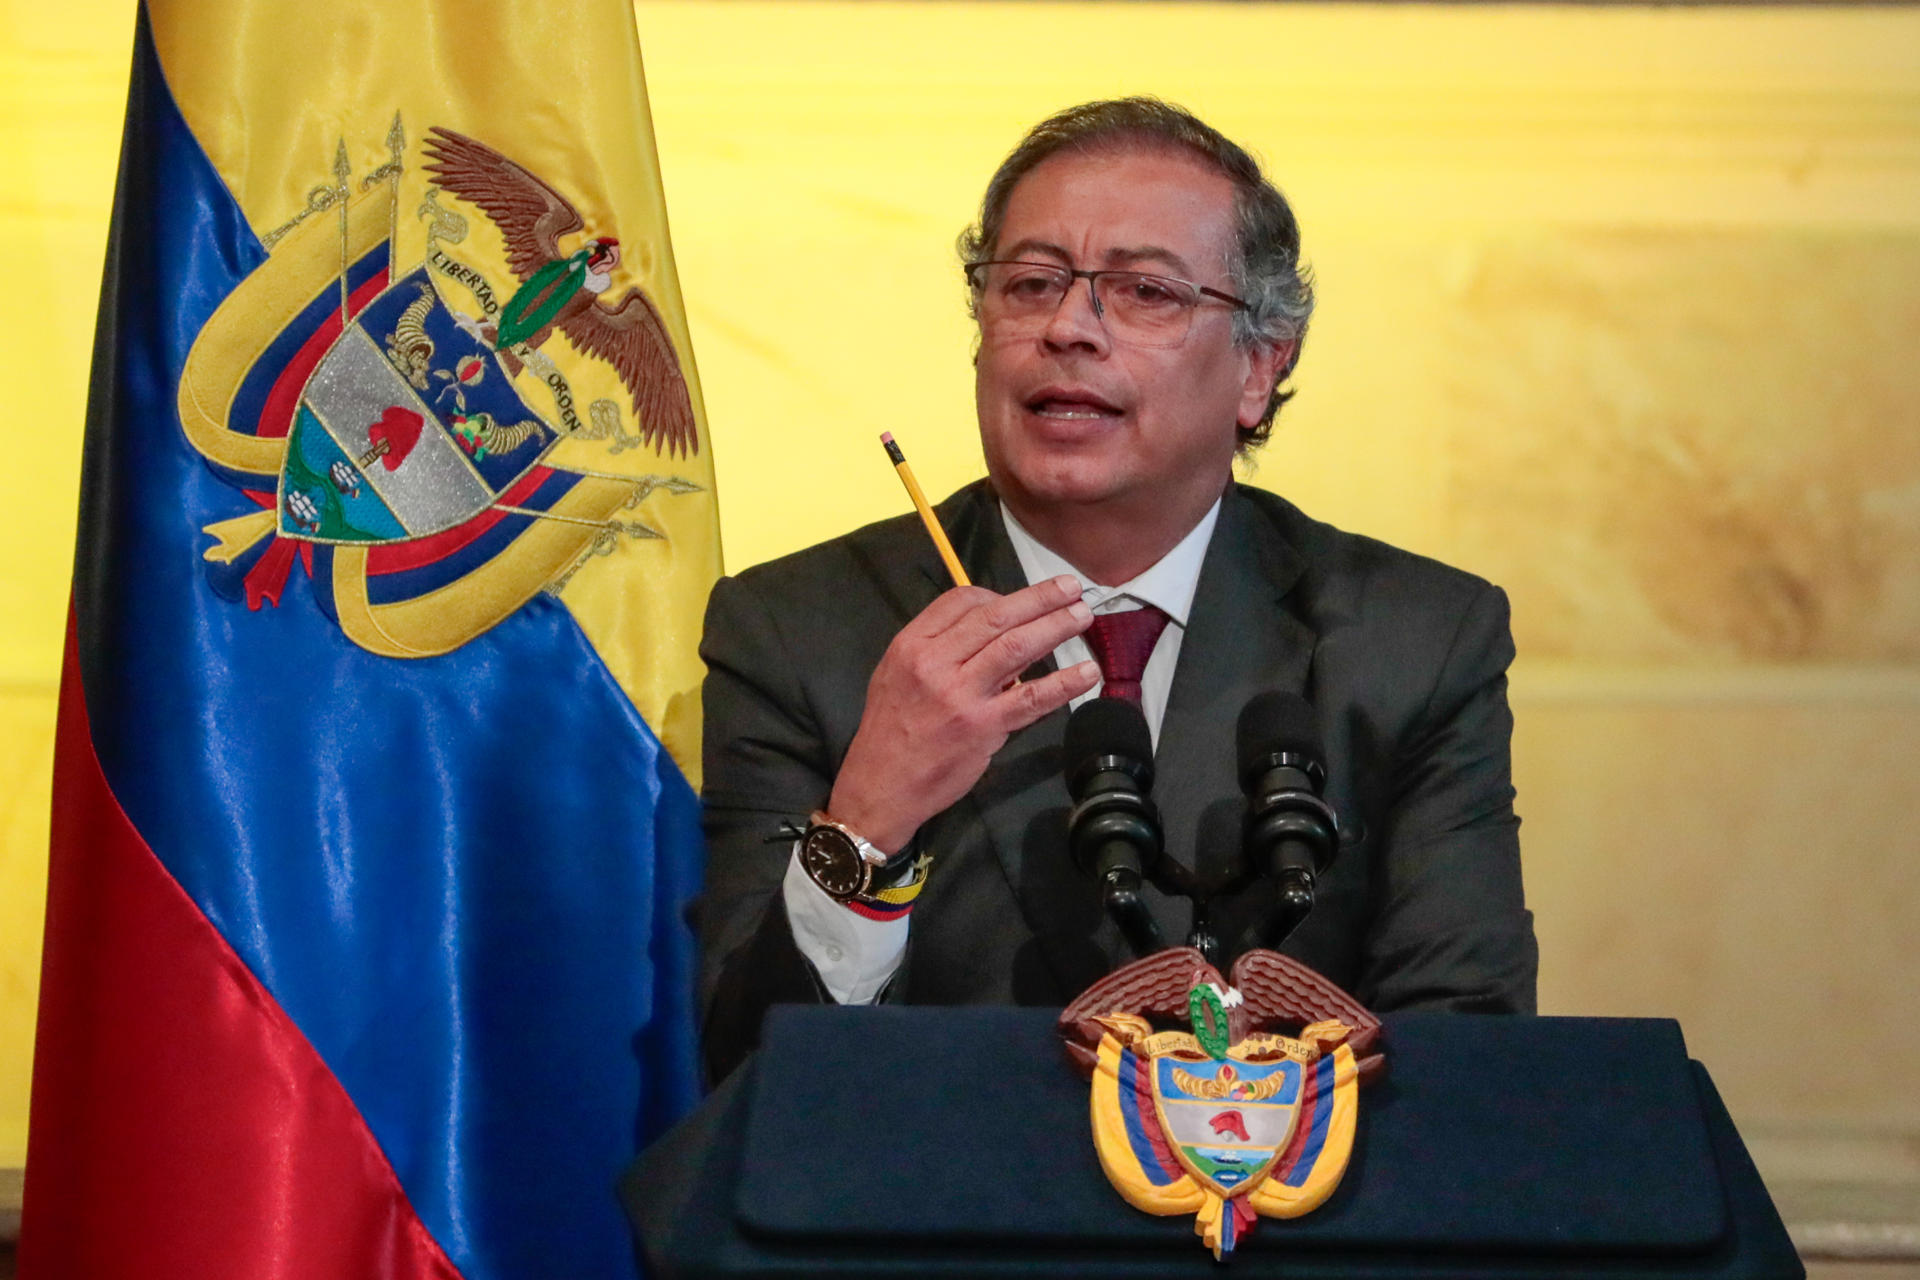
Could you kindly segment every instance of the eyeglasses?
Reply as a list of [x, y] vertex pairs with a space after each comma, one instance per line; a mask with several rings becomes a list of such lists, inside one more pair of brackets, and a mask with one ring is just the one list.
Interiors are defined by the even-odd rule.
[[1123, 270], [1080, 271], [1055, 264], [1018, 261], [984, 261], [965, 265], [966, 278], [977, 296], [976, 309], [983, 328], [998, 338], [1021, 339], [1035, 336], [1049, 324], [1077, 279], [1089, 280], [1095, 312], [1115, 340], [1144, 347], [1176, 347], [1186, 340], [1196, 308], [1208, 297], [1244, 311], [1249, 305], [1232, 295], [1180, 279]]

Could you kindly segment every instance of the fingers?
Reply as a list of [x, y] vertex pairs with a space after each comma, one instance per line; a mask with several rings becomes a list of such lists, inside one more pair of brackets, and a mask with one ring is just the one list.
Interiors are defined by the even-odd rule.
[[974, 586], [952, 588], [944, 592], [901, 629], [900, 636], [924, 639], [936, 637], [950, 630], [959, 619], [976, 609], [1007, 598], [985, 588]]
[[1100, 681], [1100, 669], [1096, 663], [1087, 660], [1035, 680], [1022, 682], [1007, 689], [995, 701], [995, 708], [1000, 713], [1005, 731], [1011, 733], [1030, 725], [1094, 687]]
[[1077, 598], [1071, 604], [993, 637], [962, 669], [973, 686], [983, 692], [993, 692], [1003, 688], [1036, 661], [1050, 653], [1065, 640], [1086, 630], [1093, 616], [1089, 608]]
[[969, 659], [1000, 635], [1079, 602], [1082, 589], [1078, 580], [1071, 575], [1061, 575], [1004, 596], [985, 591], [985, 599], [977, 599], [975, 606], [956, 615], [940, 633], [941, 639], [955, 646], [962, 661]]
[[986, 697], [998, 692], [1034, 662], [1089, 625], [1092, 614], [1081, 601], [1081, 583], [1071, 575], [1061, 575], [1004, 596], [978, 587], [954, 588], [940, 595], [897, 635], [893, 649], [912, 656], [911, 661], [931, 683], [938, 683], [942, 671], [959, 674], [966, 688]]

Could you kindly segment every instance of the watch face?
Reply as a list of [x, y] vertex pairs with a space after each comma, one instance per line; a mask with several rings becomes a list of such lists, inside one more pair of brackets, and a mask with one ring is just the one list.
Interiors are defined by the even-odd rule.
[[816, 826], [809, 829], [803, 840], [800, 853], [803, 870], [826, 892], [837, 899], [849, 899], [866, 890], [871, 872], [851, 838], [833, 827]]

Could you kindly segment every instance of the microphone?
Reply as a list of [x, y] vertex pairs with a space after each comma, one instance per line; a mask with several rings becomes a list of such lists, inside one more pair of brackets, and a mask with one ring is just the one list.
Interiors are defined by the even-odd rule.
[[1277, 883], [1277, 903], [1267, 923], [1265, 946], [1278, 947], [1314, 908], [1316, 878], [1327, 870], [1337, 853], [1337, 820], [1331, 808], [1319, 796], [1327, 776], [1312, 704], [1298, 694], [1271, 691], [1254, 696], [1243, 709], [1237, 724], [1237, 753], [1240, 783], [1248, 801], [1243, 840], [1246, 856], [1254, 872], [1272, 877]]
[[1066, 732], [1064, 749], [1067, 787], [1075, 803], [1068, 820], [1070, 849], [1076, 865], [1099, 881], [1104, 906], [1137, 956], [1144, 956], [1163, 949], [1165, 943], [1141, 893], [1142, 878], [1152, 873], [1162, 854], [1163, 842], [1158, 812], [1149, 796], [1153, 780], [1151, 735], [1139, 706], [1119, 698], [1094, 698], [1071, 713]]

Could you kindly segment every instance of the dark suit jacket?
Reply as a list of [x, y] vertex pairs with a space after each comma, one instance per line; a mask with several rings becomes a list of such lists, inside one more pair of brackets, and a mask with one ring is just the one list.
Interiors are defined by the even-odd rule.
[[[1239, 858], [1243, 798], [1235, 776], [1234, 723], [1249, 697], [1268, 688], [1302, 692], [1316, 707], [1328, 763], [1327, 797], [1341, 820], [1341, 847], [1312, 914], [1283, 947], [1380, 1011], [1417, 1007], [1532, 1012], [1538, 954], [1523, 897], [1510, 772], [1505, 670], [1513, 655], [1505, 594], [1479, 578], [1312, 520], [1271, 493], [1232, 485], [1205, 557], [1157, 746], [1155, 788], [1169, 856], [1208, 874]], [[823, 805], [862, 714], [867, 682], [894, 634], [951, 583], [915, 516], [903, 515], [719, 582], [712, 595], [705, 627], [705, 822], [709, 848], [707, 889], [697, 909], [708, 1065], [718, 1079], [751, 1048], [768, 1004], [825, 998], [788, 931], [780, 890], [792, 843], [779, 829]], [[1012, 736], [968, 797], [921, 828], [918, 846], [936, 858], [912, 919], [907, 957], [885, 998], [921, 1003], [1064, 1004], [1129, 954], [1066, 850], [1067, 793], [1060, 772], [1065, 709]], [[990, 489], [982, 481], [941, 504], [941, 519], [975, 582], [1006, 593], [1026, 585]], [[1265, 912], [1272, 888], [1259, 884], [1214, 911], [1230, 943]], [[1185, 937], [1188, 905], [1149, 892], [1167, 937]]]

